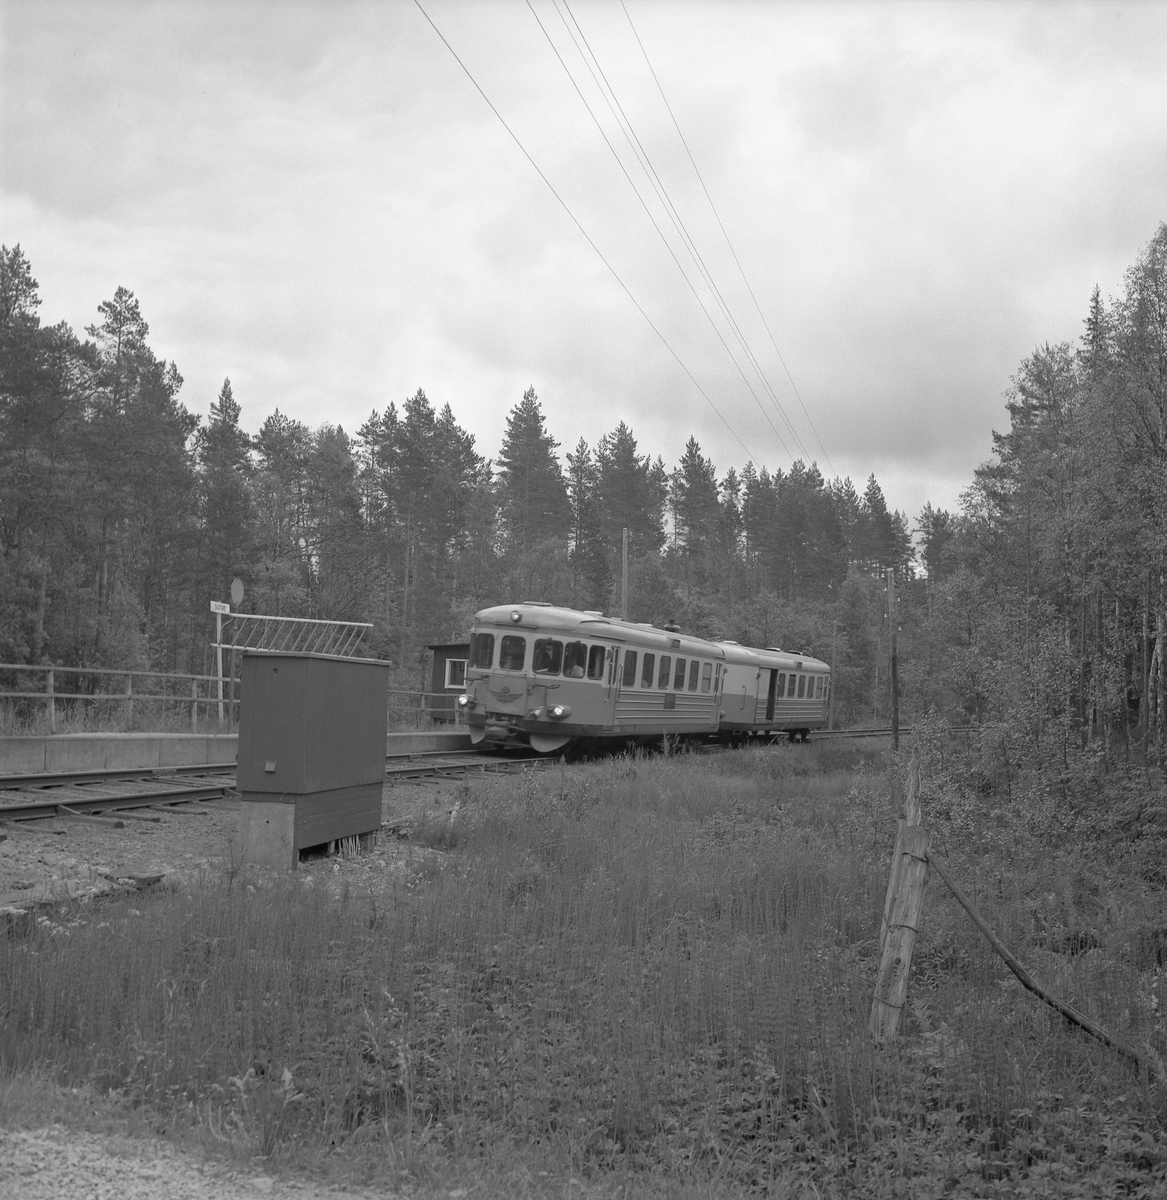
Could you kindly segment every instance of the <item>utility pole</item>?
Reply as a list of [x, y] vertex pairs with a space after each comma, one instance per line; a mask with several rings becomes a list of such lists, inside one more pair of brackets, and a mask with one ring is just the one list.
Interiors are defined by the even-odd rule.
[[894, 568], [887, 568], [888, 613], [890, 638], [890, 665], [891, 713], [893, 748], [898, 750], [899, 744], [898, 672], [897, 651], [897, 621]]
[[833, 627], [830, 687], [829, 695], [827, 728], [831, 731], [834, 727], [836, 675], [837, 667], [837, 639], [838, 621], [833, 621]]
[[628, 617], [628, 572], [629, 530], [624, 526], [622, 533], [622, 572], [621, 595], [621, 618], [626, 621]]

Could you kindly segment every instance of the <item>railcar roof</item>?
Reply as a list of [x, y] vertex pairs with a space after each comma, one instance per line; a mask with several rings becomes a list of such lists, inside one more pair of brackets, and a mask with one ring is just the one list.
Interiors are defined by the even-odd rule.
[[[531, 632], [545, 630], [564, 633], [575, 632], [578, 636], [609, 640], [661, 650], [675, 649], [686, 653], [759, 666], [788, 669], [796, 664], [807, 670], [828, 670], [827, 664], [808, 655], [786, 650], [766, 650], [743, 646], [733, 642], [713, 641], [682, 632], [665, 630], [648, 624], [634, 623], [592, 612], [539, 603], [524, 602], [515, 604], [493, 606], [480, 611], [475, 615], [474, 626], [485, 625]], [[521, 618], [515, 622], [511, 614], [517, 611]]]

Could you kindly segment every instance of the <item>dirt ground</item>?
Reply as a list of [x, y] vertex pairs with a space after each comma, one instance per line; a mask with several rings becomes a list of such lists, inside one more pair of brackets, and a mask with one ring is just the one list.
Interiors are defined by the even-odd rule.
[[[238, 802], [230, 806], [201, 802], [183, 806], [184, 814], [137, 810], [159, 820], [125, 819], [123, 828], [55, 819], [2, 826], [0, 831], [8, 836], [0, 845], [0, 908], [23, 908], [52, 894], [80, 899], [107, 891], [119, 880], [162, 878], [162, 884], [187, 886], [224, 870], [238, 869]], [[386, 872], [403, 871], [420, 856], [441, 853], [412, 846], [404, 835], [422, 812], [439, 813], [454, 808], [457, 790], [467, 787], [461, 780], [447, 780], [386, 783], [383, 794], [382, 830], [373, 849], [354, 858], [310, 857], [303, 860], [298, 870], [323, 879], [343, 878], [350, 883], [369, 882]]]

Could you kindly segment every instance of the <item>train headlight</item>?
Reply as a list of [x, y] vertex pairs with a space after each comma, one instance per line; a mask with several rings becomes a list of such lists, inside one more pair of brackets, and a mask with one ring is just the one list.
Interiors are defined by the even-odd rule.
[[560, 720], [570, 716], [572, 712], [570, 705], [560, 704], [556, 704], [548, 709], [548, 715], [554, 719]]
[[521, 621], [522, 615], [520, 611], [516, 609], [511, 611], [509, 615], [510, 619], [513, 623], [517, 623]]
[[468, 708], [474, 706], [474, 701], [472, 697], [465, 693], [461, 693], [456, 699], [456, 704], [461, 708]]

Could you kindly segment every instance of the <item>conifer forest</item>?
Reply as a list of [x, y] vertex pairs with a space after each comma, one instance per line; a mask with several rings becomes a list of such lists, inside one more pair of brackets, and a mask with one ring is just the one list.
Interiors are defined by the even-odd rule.
[[314, 428], [274, 411], [253, 436], [242, 428], [246, 402], [225, 379], [205, 422], [185, 407], [179, 365], [160, 361], [150, 349], [147, 316], [132, 292], [119, 287], [83, 332], [41, 324], [34, 265], [18, 246], [0, 248], [0, 661], [203, 673], [211, 669], [211, 600], [224, 600], [236, 575], [246, 583], [245, 611], [374, 623], [368, 653], [393, 661], [403, 686], [419, 686], [426, 643], [464, 638], [474, 611], [491, 604], [529, 598], [618, 613], [623, 529], [630, 532], [629, 617], [638, 621], [674, 621], [695, 634], [804, 651], [835, 665], [837, 724], [884, 724], [889, 716], [886, 572], [896, 572], [901, 722], [938, 718], [996, 733], [1002, 754], [1161, 756], [1167, 734], [1167, 226], [1162, 224], [1127, 269], [1120, 296], [1085, 296], [1082, 326], [1034, 349], [1007, 382], [1002, 422], [954, 513], [930, 506], [911, 516], [890, 510], [877, 480], [826, 479], [814, 463], [718, 470], [691, 436], [679, 462], [669, 464], [624, 421], [593, 444], [559, 445], [555, 417], [531, 388], [514, 402], [492, 460], [443, 401], [420, 388], [349, 430], [326, 423]]

